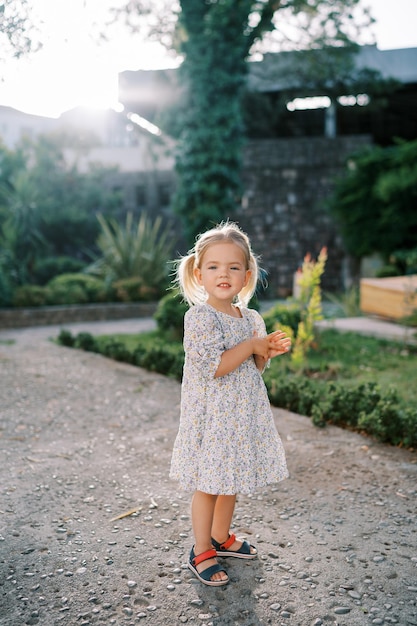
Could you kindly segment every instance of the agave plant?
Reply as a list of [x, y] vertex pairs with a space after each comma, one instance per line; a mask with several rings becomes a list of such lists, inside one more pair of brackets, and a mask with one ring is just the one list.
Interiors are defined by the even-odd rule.
[[106, 220], [102, 215], [97, 215], [102, 230], [97, 240], [100, 256], [88, 267], [86, 271], [103, 279], [109, 284], [126, 279], [137, 278], [142, 290], [151, 290], [158, 294], [166, 286], [168, 275], [168, 262], [173, 243], [172, 238], [168, 229], [162, 229], [161, 218], [157, 217], [153, 224], [143, 212], [136, 223], [131, 213], [128, 212], [124, 226], [113, 219]]

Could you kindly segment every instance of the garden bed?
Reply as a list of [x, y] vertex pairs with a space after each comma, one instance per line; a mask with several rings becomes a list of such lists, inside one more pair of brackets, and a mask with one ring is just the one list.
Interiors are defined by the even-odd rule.
[[410, 316], [417, 307], [417, 275], [408, 275], [410, 276], [389, 277], [385, 278], [361, 279], [360, 284], [360, 307], [362, 312], [366, 314], [372, 314], [393, 320], [398, 320]]

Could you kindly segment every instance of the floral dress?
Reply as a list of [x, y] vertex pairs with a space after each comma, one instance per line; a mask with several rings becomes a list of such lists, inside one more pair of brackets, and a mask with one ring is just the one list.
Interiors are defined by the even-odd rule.
[[179, 481], [180, 488], [186, 491], [200, 490], [206, 493], [227, 495], [248, 494], [268, 484], [280, 481], [288, 476], [284, 448], [275, 426], [265, 384], [252, 356], [245, 361], [235, 370], [222, 377], [214, 377], [224, 351], [253, 336], [256, 330], [257, 336], [266, 336], [264, 320], [255, 310], [241, 308], [242, 319], [218, 311], [209, 304], [194, 305], [187, 311], [184, 321], [184, 340], [185, 360], [182, 387], [180, 424], [172, 455], [170, 477]]

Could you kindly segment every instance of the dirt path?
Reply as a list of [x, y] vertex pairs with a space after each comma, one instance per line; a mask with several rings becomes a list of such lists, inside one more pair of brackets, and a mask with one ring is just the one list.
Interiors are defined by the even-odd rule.
[[[286, 449], [291, 476], [287, 481], [238, 501], [235, 531], [249, 537], [258, 546], [260, 557], [254, 562], [225, 561], [232, 582], [227, 588], [211, 589], [197, 582], [185, 566], [192, 540], [188, 494], [181, 493], [168, 478], [170, 455], [178, 424], [180, 385], [173, 380], [91, 354], [54, 345], [46, 339], [55, 329], [0, 332], [0, 485], [0, 625], [19, 626], [25, 624], [83, 626], [91, 624], [214, 625], [240, 625], [283, 624], [297, 626], [390, 624], [417, 625], [417, 574], [416, 523], [417, 455], [376, 443], [357, 434], [335, 428], [315, 429], [307, 418], [279, 410], [273, 410]], [[114, 519], [134, 509], [136, 514]]]

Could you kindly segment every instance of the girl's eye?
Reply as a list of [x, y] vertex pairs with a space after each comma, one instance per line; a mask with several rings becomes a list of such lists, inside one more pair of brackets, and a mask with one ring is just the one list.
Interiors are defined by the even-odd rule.
[[216, 269], [216, 266], [215, 265], [212, 265], [207, 268], [211, 270]]

